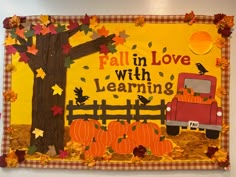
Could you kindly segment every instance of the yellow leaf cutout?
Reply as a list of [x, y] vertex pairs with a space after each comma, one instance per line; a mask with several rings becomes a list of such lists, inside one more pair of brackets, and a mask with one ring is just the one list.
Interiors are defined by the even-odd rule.
[[55, 94], [61, 95], [63, 91], [63, 89], [62, 89], [56, 84], [50, 88], [54, 89], [53, 90], [53, 95], [57, 95]]
[[9, 45], [13, 45], [16, 44], [16, 40], [10, 36], [8, 36], [5, 40], [4, 45], [5, 43], [5, 46]]
[[43, 137], [43, 135], [44, 131], [37, 128], [36, 128], [31, 132], [35, 135], [35, 139], [37, 139], [39, 137]]
[[37, 74], [36, 76], [37, 78], [40, 77], [41, 79], [45, 79], [44, 78], [46, 75], [43, 69], [40, 67], [40, 68], [36, 70]]
[[40, 21], [46, 26], [50, 23], [49, 18], [49, 16], [47, 15], [41, 15], [40, 17]]

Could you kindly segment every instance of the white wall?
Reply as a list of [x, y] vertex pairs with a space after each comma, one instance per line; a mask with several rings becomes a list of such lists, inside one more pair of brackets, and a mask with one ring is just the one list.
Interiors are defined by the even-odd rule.
[[[218, 13], [225, 13], [228, 15], [232, 15], [236, 16], [236, 0], [213, 0], [215, 1], [195, 0], [117, 0], [119, 1], [111, 0], [0, 0], [0, 24], [5, 17], [15, 15], [38, 15], [42, 14], [55, 15], [83, 15], [86, 13], [92, 15], [99, 15], [103, 14], [107, 15], [112, 14], [142, 14], [165, 15], [184, 14], [192, 10], [197, 14], [202, 15], [212, 15]], [[198, 176], [207, 177], [236, 177], [236, 154], [234, 150], [236, 142], [235, 138], [233, 137], [236, 132], [236, 121], [234, 117], [236, 113], [235, 107], [236, 101], [232, 98], [236, 98], [236, 85], [235, 81], [236, 77], [236, 50], [232, 50], [236, 48], [236, 31], [234, 31], [232, 36], [231, 45], [231, 72], [231, 109], [230, 118], [231, 123], [230, 127], [231, 143], [230, 145], [231, 149], [231, 172], [227, 171], [157, 171], [132, 171], [128, 172], [124, 171], [120, 171], [116, 172], [112, 171], [85, 171], [53, 170], [29, 169], [0, 169], [0, 177], [14, 177], [18, 176], [27, 177], [38, 177], [42, 176], [59, 177], [67, 177], [84, 176], [88, 177], [101, 176], [115, 176], [120, 177], [133, 176], [142, 177], [140, 176], [153, 177], [200, 177]], [[3, 59], [4, 53], [2, 44], [0, 47], [0, 100], [2, 100], [2, 90], [1, 85], [2, 81]], [[0, 31], [0, 43], [3, 44], [4, 38], [4, 30], [1, 24]], [[2, 131], [2, 123], [0, 120], [0, 136]], [[0, 113], [2, 108], [2, 104], [0, 104]]]

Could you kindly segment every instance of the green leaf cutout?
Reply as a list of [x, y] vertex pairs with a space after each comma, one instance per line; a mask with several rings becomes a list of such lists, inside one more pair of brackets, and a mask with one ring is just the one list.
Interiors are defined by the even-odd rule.
[[149, 48], [153, 47], [152, 46], [152, 42], [149, 42], [148, 45]]
[[162, 78], [164, 76], [163, 72], [159, 72], [159, 74]]
[[137, 45], [133, 45], [132, 48], [133, 50], [137, 48]]
[[86, 82], [86, 79], [83, 77], [80, 78], [81, 81]]
[[153, 98], [153, 96], [151, 96], [147, 99], [151, 101]]
[[28, 149], [28, 154], [32, 155], [33, 154], [36, 152], [37, 148], [34, 144], [33, 146], [29, 146]]
[[167, 50], [167, 48], [165, 46], [162, 51], [164, 54]]
[[34, 30], [29, 30], [24, 33], [26, 38], [28, 38], [34, 36]]
[[89, 65], [88, 67], [87, 65], [83, 67], [84, 69], [88, 70], [89, 69]]
[[108, 75], [105, 77], [105, 81], [106, 80], [110, 79], [110, 75]]
[[132, 127], [132, 131], [135, 131], [136, 129], [136, 125]]
[[115, 94], [112, 96], [117, 99], [118, 97], [119, 99], [119, 96]]
[[119, 138], [118, 141], [118, 143], [121, 143], [123, 138]]
[[170, 80], [173, 81], [174, 79], [174, 77], [173, 73], [170, 77]]
[[154, 133], [158, 135], [159, 133], [160, 132], [156, 129], [154, 129]]

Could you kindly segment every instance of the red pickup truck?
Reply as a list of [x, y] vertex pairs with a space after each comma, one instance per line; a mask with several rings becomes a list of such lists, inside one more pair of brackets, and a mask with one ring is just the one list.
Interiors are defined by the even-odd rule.
[[168, 135], [178, 135], [180, 132], [180, 128], [187, 128], [194, 129], [205, 130], [206, 137], [210, 139], [217, 139], [222, 128], [222, 108], [218, 106], [216, 99], [215, 101], [216, 83], [216, 78], [212, 76], [189, 73], [180, 73], [178, 78], [177, 93], [171, 102], [167, 103], [166, 114], [166, 130]]

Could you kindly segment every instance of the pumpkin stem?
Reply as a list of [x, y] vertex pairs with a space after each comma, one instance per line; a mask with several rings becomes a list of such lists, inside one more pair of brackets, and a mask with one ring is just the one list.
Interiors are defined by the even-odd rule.
[[94, 138], [93, 136], [92, 142], [96, 142], [95, 136]]
[[164, 136], [166, 135], [161, 135], [160, 137], [160, 141], [164, 141], [166, 137]]
[[144, 119], [143, 123], [147, 123], [147, 119]]
[[107, 126], [106, 125], [99, 127], [104, 131], [108, 131], [107, 128]]

